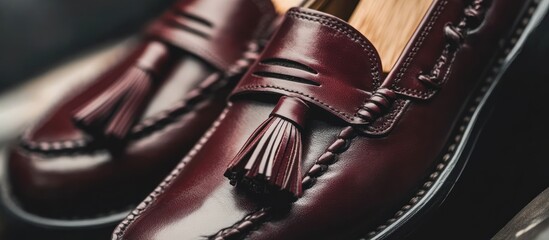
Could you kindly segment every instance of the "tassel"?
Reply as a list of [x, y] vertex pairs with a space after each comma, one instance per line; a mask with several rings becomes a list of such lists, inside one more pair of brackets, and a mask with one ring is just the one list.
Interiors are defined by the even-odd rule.
[[282, 97], [268, 119], [259, 126], [229, 165], [227, 170], [224, 175], [230, 179], [232, 185], [243, 184], [253, 191], [258, 193], [275, 194], [294, 200], [302, 196], [302, 146], [301, 131], [309, 108], [307, 104], [299, 98], [291, 97]]
[[168, 59], [168, 50], [166, 46], [159, 42], [150, 42], [145, 47], [135, 63], [126, 70], [116, 81], [111, 87], [84, 106], [73, 115], [73, 120], [75, 125], [92, 135], [103, 139], [109, 141], [108, 145], [118, 146], [126, 137], [131, 128], [142, 112], [153, 87], [155, 75], [159, 73]]

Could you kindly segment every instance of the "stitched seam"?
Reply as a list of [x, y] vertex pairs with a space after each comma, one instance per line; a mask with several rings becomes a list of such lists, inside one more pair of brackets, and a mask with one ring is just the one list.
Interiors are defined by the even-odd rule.
[[92, 147], [91, 142], [89, 139], [84, 138], [68, 140], [48, 141], [33, 141], [24, 137], [19, 139], [19, 144], [23, 149], [32, 153], [55, 152], [60, 152], [70, 150], [71, 152], [77, 149], [86, 149]]
[[[442, 1], [436, 9], [426, 26], [423, 30], [418, 39], [411, 52], [403, 64], [403, 67], [400, 69], [394, 84], [391, 86], [397, 91], [401, 91], [401, 88], [396, 85], [401, 79], [409, 65], [410, 65], [413, 59], [426, 38], [429, 34], [433, 27], [433, 26], [445, 7], [448, 1]], [[384, 122], [382, 128], [386, 128], [381, 130], [377, 128], [370, 126], [369, 128], [375, 129], [369, 133], [374, 134], [378, 134], [388, 130], [395, 119], [392, 119], [392, 121], [388, 123], [389, 122]], [[354, 115], [355, 117], [359, 117], [359, 111], [363, 108], [359, 107], [357, 111]], [[370, 99], [366, 99], [361, 106], [365, 106], [366, 104], [370, 102]], [[429, 94], [431, 94], [435, 91], [429, 91]]]
[[448, 67], [446, 72], [441, 82], [442, 83], [446, 83], [447, 81], [448, 80], [453, 68], [452, 68], [454, 61], [455, 63], [456, 56], [458, 52], [456, 50], [453, 55], [451, 61], [449, 63], [449, 67]]
[[230, 103], [224, 110], [217, 120], [214, 122], [210, 128], [192, 149], [188, 154], [176, 167], [142, 203], [134, 210], [117, 226], [112, 235], [113, 239], [120, 239], [130, 224], [140, 217], [142, 213], [146, 211], [151, 204], [154, 203], [158, 196], [165, 191], [165, 189], [172, 185], [174, 179], [178, 176], [189, 160], [195, 156], [198, 152], [210, 138], [217, 129], [227, 114], [232, 105]]
[[431, 31], [436, 21], [444, 9], [448, 1], [442, 1], [437, 8], [426, 26], [420, 35], [412, 50], [404, 62], [397, 75], [394, 82], [393, 87], [396, 90], [400, 91], [404, 90], [408, 94], [412, 95], [416, 97], [422, 98], [431, 94], [432, 94], [433, 90], [429, 90], [427, 93], [413, 89], [405, 88], [395, 85], [400, 82], [404, 73], [408, 68], [417, 53], [422, 45], [424, 41]]

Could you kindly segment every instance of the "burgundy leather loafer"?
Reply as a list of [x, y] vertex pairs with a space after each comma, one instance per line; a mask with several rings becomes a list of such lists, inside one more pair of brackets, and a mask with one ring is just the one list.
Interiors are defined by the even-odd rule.
[[203, 138], [172, 172], [114, 231], [112, 239], [343, 239], [396, 237], [409, 229], [423, 213], [435, 206], [445, 197], [464, 166], [480, 125], [482, 113], [498, 80], [498, 73], [521, 44], [521, 36], [527, 33], [532, 14], [538, 14], [537, 1], [515, 1], [497, 0], [487, 1], [435, 0], [420, 26], [393, 69], [383, 78], [378, 55], [373, 45], [361, 34], [343, 21], [318, 11], [296, 8], [289, 11], [274, 37], [232, 93], [229, 105]]
[[128, 210], [146, 196], [191, 148], [225, 108], [228, 95], [252, 60], [257, 57], [258, 43], [276, 15], [271, 2], [267, 0], [180, 0], [148, 28], [139, 47], [124, 60], [91, 84], [61, 103], [38, 124], [24, 134], [19, 145], [11, 148], [7, 165], [8, 178], [3, 183], [3, 202], [11, 212], [29, 222], [49, 226], [69, 227], [74, 226], [89, 226], [118, 221], [126, 215]]

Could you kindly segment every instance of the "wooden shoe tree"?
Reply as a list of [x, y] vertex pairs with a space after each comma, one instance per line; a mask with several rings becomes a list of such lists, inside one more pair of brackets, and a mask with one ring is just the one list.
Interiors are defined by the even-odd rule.
[[355, 8], [354, 4], [358, 1], [347, 0], [345, 1], [339, 0], [272, 0], [278, 12], [283, 13], [290, 8], [296, 6], [300, 6], [307, 7], [329, 13], [347, 21], [368, 38], [376, 48], [381, 58], [384, 72], [389, 72], [394, 65], [434, 0], [360, 0]]

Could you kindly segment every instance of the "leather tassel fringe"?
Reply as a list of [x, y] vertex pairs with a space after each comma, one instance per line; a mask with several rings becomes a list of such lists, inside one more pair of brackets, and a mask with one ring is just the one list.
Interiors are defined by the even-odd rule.
[[231, 185], [243, 184], [256, 193], [280, 194], [284, 197], [289, 197], [294, 200], [302, 196], [302, 141], [301, 132], [306, 115], [309, 108], [305, 102], [297, 98], [291, 97], [282, 97], [268, 119], [259, 126], [257, 130], [253, 133], [237, 155], [229, 165], [225, 174], [231, 181]]
[[119, 143], [124, 140], [135, 122], [141, 114], [153, 88], [155, 74], [159, 74], [159, 72], [168, 59], [168, 48], [159, 42], [150, 42], [144, 49], [137, 61], [131, 66], [117, 79], [115, 83], [104, 92], [93, 99], [74, 114], [73, 118], [75, 125], [84, 130], [93, 136], [110, 142], [107, 144]]

